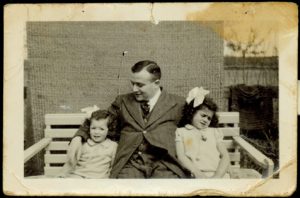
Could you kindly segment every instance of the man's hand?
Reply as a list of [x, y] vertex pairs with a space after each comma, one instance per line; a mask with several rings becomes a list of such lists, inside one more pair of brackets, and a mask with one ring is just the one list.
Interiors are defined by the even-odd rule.
[[74, 167], [76, 164], [79, 158], [80, 158], [82, 145], [82, 138], [79, 136], [77, 136], [72, 139], [68, 149], [67, 156], [68, 160], [70, 164], [70, 165]]

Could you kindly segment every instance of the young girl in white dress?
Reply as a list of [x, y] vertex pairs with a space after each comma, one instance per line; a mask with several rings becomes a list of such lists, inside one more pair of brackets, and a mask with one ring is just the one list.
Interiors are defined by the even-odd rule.
[[183, 110], [182, 117], [179, 123], [179, 127], [176, 131], [176, 146], [177, 156], [180, 162], [188, 169], [189, 169], [196, 178], [227, 178], [230, 176], [227, 172], [230, 162], [229, 155], [225, 145], [222, 142], [223, 136], [222, 132], [215, 128], [218, 122], [218, 119], [216, 115], [217, 105], [209, 98], [205, 96], [209, 93], [209, 91], [196, 87], [190, 91]]
[[108, 178], [113, 164], [117, 148], [117, 143], [106, 137], [109, 131], [113, 130], [113, 126], [114, 120], [108, 111], [104, 110], [97, 110], [91, 114], [91, 118], [85, 120], [84, 125], [85, 127], [89, 127], [89, 137], [85, 143], [83, 143], [80, 154], [77, 159], [73, 159], [75, 162], [75, 166], [71, 165], [70, 161], [66, 162], [59, 176], [57, 177], [80, 178]]

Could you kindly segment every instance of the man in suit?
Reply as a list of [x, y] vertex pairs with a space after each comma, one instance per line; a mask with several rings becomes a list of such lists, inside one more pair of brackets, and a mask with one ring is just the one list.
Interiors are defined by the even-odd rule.
[[[131, 69], [131, 75], [130, 79], [133, 92], [128, 94], [118, 96], [108, 110], [117, 117], [118, 129], [116, 134], [119, 134], [118, 143], [118, 148], [110, 178], [186, 178], [190, 177], [190, 172], [181, 165], [176, 158], [175, 141], [175, 132], [177, 124], [180, 119], [182, 109], [185, 102], [184, 98], [169, 94], [160, 86], [161, 71], [159, 66], [155, 62], [146, 60], [136, 63]], [[87, 139], [87, 134], [88, 128], [83, 125], [76, 134], [71, 143], [71, 151], [69, 156], [74, 157], [76, 154], [76, 149], [82, 140]]]

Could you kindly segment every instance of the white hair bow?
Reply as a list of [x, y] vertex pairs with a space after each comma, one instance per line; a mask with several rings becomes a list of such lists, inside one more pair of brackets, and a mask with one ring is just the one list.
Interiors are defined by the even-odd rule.
[[193, 88], [188, 94], [188, 98], [187, 96], [186, 101], [188, 104], [194, 99], [193, 107], [197, 107], [199, 105], [203, 103], [205, 96], [210, 92], [207, 90], [203, 89], [203, 87], [197, 87]]

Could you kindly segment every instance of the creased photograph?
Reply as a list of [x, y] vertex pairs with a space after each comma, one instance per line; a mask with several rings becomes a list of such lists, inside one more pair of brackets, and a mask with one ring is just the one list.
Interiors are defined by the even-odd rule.
[[242, 196], [289, 196], [295, 191], [297, 174], [297, 80], [298, 6], [292, 3], [255, 3], [117, 3], [95, 4], [7, 4], [4, 8], [4, 106], [3, 155], [3, 188], [6, 195], [113, 196], [190, 196], [201, 195]]

